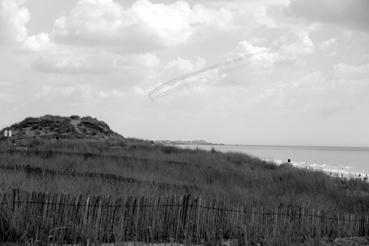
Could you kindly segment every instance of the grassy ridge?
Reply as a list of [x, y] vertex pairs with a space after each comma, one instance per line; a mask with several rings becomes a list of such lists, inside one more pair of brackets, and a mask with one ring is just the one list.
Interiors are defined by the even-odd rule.
[[[1, 144], [0, 167], [7, 167], [16, 166], [20, 169], [1, 169], [0, 180], [0, 190], [4, 192], [14, 188], [30, 191], [42, 191], [80, 194], [123, 196], [127, 195], [144, 196], [154, 196], [191, 193], [195, 195], [226, 200], [234, 204], [251, 205], [260, 205], [268, 207], [275, 207], [282, 204], [327, 210], [354, 212], [369, 211], [369, 184], [361, 181], [339, 179], [331, 177], [321, 172], [299, 169], [286, 165], [277, 166], [244, 154], [234, 153], [222, 153], [215, 151], [180, 149], [174, 147], [155, 144], [149, 141], [143, 141], [132, 139], [121, 140], [117, 139], [100, 141], [92, 140], [62, 140], [58, 141], [44, 140], [26, 140], [22, 143], [30, 152], [14, 151], [5, 143]], [[93, 177], [80, 175], [68, 175], [68, 173], [93, 173], [98, 174]], [[105, 178], [114, 175], [131, 182], [121, 182], [115, 179]], [[40, 170], [35, 172], [31, 170]]]

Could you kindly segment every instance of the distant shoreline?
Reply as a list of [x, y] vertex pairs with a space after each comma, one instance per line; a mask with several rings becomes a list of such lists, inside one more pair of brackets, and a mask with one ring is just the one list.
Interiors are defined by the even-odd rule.
[[270, 147], [279, 148], [295, 148], [314, 149], [325, 149], [346, 150], [362, 150], [369, 151], [369, 147], [357, 146], [324, 146], [298, 145], [259, 145], [239, 144], [225, 144], [223, 145], [234, 146], [254, 147], [265, 147], [272, 148]]
[[[226, 151], [244, 153], [246, 152], [241, 151], [242, 147], [248, 148], [263, 149], [294, 149], [298, 150], [303, 149], [319, 151], [319, 150], [326, 151], [346, 151], [369, 152], [369, 147], [338, 147], [316, 146], [287, 146], [265, 145], [245, 145], [235, 144], [231, 145], [223, 144], [220, 146], [231, 147]], [[323, 171], [323, 172], [335, 174], [340, 176], [342, 175], [347, 178], [357, 178], [359, 174], [363, 177], [369, 174], [365, 171], [350, 171], [337, 169], [330, 167], [324, 167], [326, 164], [317, 165], [316, 163], [310, 163], [302, 161], [292, 161], [291, 164], [298, 168], [306, 168]], [[209, 150], [213, 146], [218, 146], [216, 145], [210, 145], [188, 144], [174, 144], [172, 145], [184, 148], [186, 147], [195, 148], [197, 147], [202, 148]], [[245, 153], [254, 156], [265, 161], [272, 162], [278, 165], [285, 163], [287, 163], [287, 159], [285, 160], [264, 158], [251, 153]]]
[[157, 140], [156, 143], [166, 144], [173, 145], [206, 145], [211, 146], [213, 145], [218, 146], [225, 145], [227, 144], [217, 143], [212, 143], [202, 140], [193, 140], [189, 141], [181, 140]]
[[169, 141], [156, 141], [160, 143], [161, 143], [177, 145], [193, 145], [224, 146], [246, 147], [257, 148], [289, 148], [302, 149], [331, 150], [352, 151], [369, 151], [369, 147], [355, 146], [316, 146], [306, 145], [308, 146], [300, 145], [262, 145], [240, 144], [234, 144], [212, 143], [207, 143], [209, 142], [202, 143], [198, 143], [194, 141], [171, 141], [167, 140]]

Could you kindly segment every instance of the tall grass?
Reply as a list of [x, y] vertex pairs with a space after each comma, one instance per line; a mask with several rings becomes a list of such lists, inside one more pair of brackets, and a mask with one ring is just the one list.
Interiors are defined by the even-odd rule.
[[[362, 181], [342, 179], [330, 176], [322, 172], [295, 168], [287, 165], [278, 166], [241, 153], [224, 153], [213, 151], [182, 149], [134, 139], [114, 139], [105, 141], [87, 140], [27, 140], [17, 144], [27, 146], [29, 152], [11, 151], [11, 146], [3, 144], [0, 148], [2, 151], [0, 155], [0, 190], [5, 191], [15, 188], [31, 191], [39, 191], [60, 192], [78, 194], [101, 195], [108, 194], [114, 196], [131, 195], [150, 196], [190, 193], [216, 199], [226, 200], [235, 205], [242, 205], [272, 207], [283, 205], [288, 205], [319, 209], [352, 212], [369, 211], [369, 184]], [[54, 170], [60, 173], [77, 172], [82, 173], [86, 172], [104, 174], [112, 174], [127, 178], [132, 178], [138, 182], [112, 182], [112, 180], [101, 178], [91, 178], [63, 175], [45, 176], [32, 173], [26, 173], [27, 168], [17, 171], [2, 171], [1, 166], [15, 165], [46, 170]], [[38, 150], [43, 151], [49, 154], [36, 154]], [[182, 188], [186, 186], [196, 189]]]

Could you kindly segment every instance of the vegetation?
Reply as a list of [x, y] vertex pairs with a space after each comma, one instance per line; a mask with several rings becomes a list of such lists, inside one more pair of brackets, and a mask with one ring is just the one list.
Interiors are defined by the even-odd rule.
[[149, 197], [125, 197], [121, 198], [86, 196], [55, 193], [23, 192], [15, 190], [8, 195], [0, 193], [0, 200], [2, 200], [2, 208], [9, 213], [4, 219], [5, 223], [0, 228], [0, 240], [2, 235], [9, 241], [24, 242], [75, 243], [84, 243], [88, 241], [98, 243], [104, 242], [108, 243], [134, 241], [145, 242], [183, 242], [187, 240], [197, 245], [219, 245], [220, 239], [231, 240], [238, 240], [239, 245], [301, 245], [317, 245], [321, 239], [330, 241], [338, 237], [362, 236], [369, 235], [369, 217], [355, 214], [340, 213], [301, 209], [294, 207], [284, 207], [272, 209], [266, 209], [262, 207], [249, 208], [232, 206], [225, 201], [207, 200], [187, 195], [183, 196]]
[[365, 182], [332, 177], [322, 172], [295, 168], [287, 164], [278, 166], [240, 153], [221, 153], [217, 151], [211, 151], [183, 149], [134, 139], [86, 140], [76, 139], [53, 140], [30, 139], [19, 143], [16, 147], [3, 143], [1, 147], [0, 160], [1, 173], [0, 178], [0, 191], [5, 192], [15, 188], [27, 191], [42, 191], [78, 194], [122, 196], [132, 195], [137, 196], [159, 196], [173, 194], [179, 195], [188, 194], [199, 195], [206, 198], [225, 200], [235, 205], [274, 207], [284, 205], [327, 210], [334, 210], [346, 212], [363, 212], [369, 210], [369, 184]]
[[[207, 151], [199, 149], [183, 149], [151, 141], [125, 138], [112, 131], [106, 123], [90, 117], [73, 116], [69, 117], [51, 116], [47, 115], [39, 118], [28, 118], [1, 131], [1, 137], [5, 130], [12, 130], [12, 140], [0, 137], [0, 198], [16, 190], [23, 192], [48, 192], [48, 196], [58, 197], [61, 192], [73, 202], [77, 195], [109, 197], [107, 201], [135, 198], [140, 197], [147, 201], [162, 201], [171, 197], [200, 197], [205, 201], [219, 200], [221, 204], [226, 203], [228, 207], [236, 207], [250, 211], [252, 215], [260, 214], [257, 210], [277, 212], [278, 216], [271, 216], [270, 212], [263, 214], [272, 221], [275, 229], [271, 230], [268, 222], [261, 217], [259, 222], [264, 224], [250, 223], [250, 218], [244, 229], [254, 242], [266, 237], [273, 241], [272, 245], [287, 245], [297, 235], [295, 231], [304, 228], [297, 238], [307, 242], [319, 231], [324, 230], [323, 235], [330, 234], [321, 227], [321, 218], [314, 216], [314, 211], [325, 211], [345, 218], [344, 213], [351, 213], [360, 218], [369, 211], [369, 183], [364, 181], [334, 177], [320, 171], [295, 168], [288, 164], [278, 165], [239, 153], [222, 153], [215, 150]], [[24, 219], [30, 206], [36, 206], [35, 211], [43, 212], [37, 206], [44, 203], [36, 196], [37, 203], [25, 204], [18, 217], [14, 215], [17, 211], [0, 207], [0, 241], [22, 241], [33, 237], [32, 229], [38, 231], [38, 219]], [[301, 222], [302, 216], [296, 216], [297, 212], [312, 211], [313, 215], [305, 213], [306, 218], [315, 222]], [[203, 215], [216, 220], [220, 215], [211, 216], [206, 211]], [[339, 223], [329, 225], [337, 232], [338, 225], [345, 226]], [[286, 224], [286, 214], [291, 214], [291, 222]], [[83, 218], [75, 210], [76, 214], [70, 218]], [[70, 233], [80, 235], [79, 231], [72, 229]], [[165, 215], [142, 219], [154, 218], [165, 219]], [[86, 235], [95, 233], [86, 228]], [[349, 219], [349, 225], [355, 225], [356, 222]], [[56, 223], [60, 216], [54, 213]], [[314, 224], [314, 230], [305, 229]], [[165, 214], [176, 215], [168, 210]], [[361, 228], [368, 228], [360, 222]], [[22, 225], [28, 230], [22, 232]], [[283, 227], [275, 226], [283, 222]], [[277, 211], [296, 211], [291, 213]], [[279, 233], [277, 229], [287, 231]], [[99, 218], [95, 222], [100, 225]], [[35, 213], [36, 218], [42, 218]], [[219, 213], [225, 212], [220, 208]], [[51, 208], [51, 215], [55, 209]], [[65, 209], [70, 208], [60, 205]]]
[[0, 140], [3, 138], [5, 130], [12, 130], [13, 139], [17, 139], [38, 137], [49, 138], [66, 138], [73, 139], [78, 138], [82, 139], [91, 138], [99, 139], [106, 138], [121, 138], [121, 136], [110, 129], [110, 127], [104, 122], [88, 116], [86, 117], [81, 117], [74, 115], [68, 117], [48, 115], [36, 118], [32, 117], [29, 117], [24, 120], [0, 131]]

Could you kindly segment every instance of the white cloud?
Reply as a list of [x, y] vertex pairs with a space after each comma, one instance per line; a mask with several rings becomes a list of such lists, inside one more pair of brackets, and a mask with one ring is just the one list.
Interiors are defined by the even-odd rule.
[[193, 78], [196, 78], [196, 83], [200, 83], [200, 75], [191, 77], [192, 76], [188, 77], [189, 74], [196, 72], [206, 67], [206, 60], [200, 56], [193, 60], [185, 59], [181, 57], [177, 57], [177, 58], [168, 62], [161, 70], [158, 74], [156, 84], [153, 84], [154, 86], [177, 78], [183, 78], [183, 79], [170, 86], [177, 87], [178, 85], [191, 84], [194, 82]]
[[0, 40], [7, 41], [13, 41], [22, 42], [27, 36], [27, 32], [26, 25], [30, 19], [30, 15], [27, 9], [22, 6], [26, 0], [0, 0]]
[[[292, 70], [303, 63], [306, 55], [312, 54], [316, 48], [309, 36], [309, 32], [305, 30], [295, 33], [290, 32], [271, 42], [263, 40], [258, 41], [257, 39], [239, 41], [234, 50], [230, 52], [224, 57], [224, 61], [230, 61], [239, 58], [243, 59], [226, 66], [219, 65], [219, 68], [214, 68], [215, 64], [223, 64], [214, 62], [207, 65], [199, 60], [197, 62], [180, 58], [169, 62], [161, 76], [165, 78], [160, 81], [163, 82], [173, 79], [182, 78], [182, 84], [191, 85], [191, 89], [197, 86], [209, 85], [209, 82], [217, 82], [221, 81], [220, 86], [252, 87], [256, 87], [261, 84], [267, 84], [271, 79], [275, 79], [281, 75], [279, 64], [289, 62], [287, 73], [291, 73]], [[190, 77], [185, 76], [188, 74], [200, 70], [201, 68], [208, 72], [202, 72]], [[207, 71], [206, 66], [214, 69]]]
[[337, 39], [333, 38], [329, 38], [331, 39], [328, 39], [320, 43], [319, 46], [322, 50], [326, 50], [330, 49], [335, 46], [337, 45]]
[[297, 32], [296, 34], [288, 35], [284, 37], [276, 42], [275, 41], [275, 45], [281, 45], [278, 52], [282, 60], [295, 60], [298, 56], [310, 54], [314, 52], [315, 46], [313, 42], [309, 36], [309, 32], [305, 31], [300, 31], [302, 32]]
[[369, 77], [369, 64], [356, 65], [350, 65], [342, 63], [341, 63], [334, 65], [334, 71], [337, 77], [338, 76], [340, 78], [348, 78], [355, 79], [364, 78], [368, 79]]
[[142, 53], [144, 54], [130, 55], [120, 55], [115, 57], [113, 61], [113, 68], [116, 70], [124, 70], [141, 69], [144, 67], [148, 68], [155, 69], [160, 65], [160, 60], [155, 54], [151, 53]]
[[173, 46], [185, 43], [198, 31], [204, 28], [213, 27], [226, 28], [231, 20], [231, 16], [230, 12], [224, 9], [219, 9], [208, 8], [198, 4], [191, 7], [186, 1], [180, 1], [168, 4], [156, 4], [146, 0], [137, 0], [130, 8], [125, 9], [118, 3], [112, 0], [81, 0], [69, 14], [60, 18], [55, 21], [54, 27], [52, 35], [55, 39], [71, 43], [78, 43], [86, 45], [97, 44], [112, 44], [117, 46], [123, 51], [128, 52], [145, 51], [166, 46]]
[[237, 48], [241, 51], [240, 55], [245, 56], [251, 61], [251, 64], [266, 67], [272, 66], [276, 61], [278, 57], [276, 53], [271, 51], [271, 48], [264, 47], [262, 46], [258, 46], [254, 45], [247, 41], [240, 41]]
[[[315, 49], [315, 46], [313, 42], [310, 38], [308, 32], [302, 31], [296, 33], [284, 35], [279, 38], [274, 40], [270, 42], [268, 46], [256, 45], [249, 41], [245, 40], [239, 42], [236, 48], [236, 52], [231, 52], [245, 57], [247, 61], [249, 61], [251, 65], [254, 65], [259, 67], [268, 68], [280, 62], [291, 61], [301, 59], [305, 56], [313, 53]], [[266, 43], [268, 42], [263, 40], [262, 42]]]
[[36, 35], [29, 36], [25, 39], [23, 43], [23, 47], [25, 50], [32, 51], [37, 51], [44, 50], [50, 48], [53, 44], [52, 45], [50, 41], [49, 34], [47, 33], [42, 32]]
[[197, 71], [205, 67], [206, 63], [205, 59], [201, 57], [197, 57], [196, 61], [193, 61], [179, 57], [176, 59], [168, 62], [167, 66], [166, 64], [166, 69], [177, 74], [177, 76], [188, 73]]
[[[368, 143], [367, 136], [369, 93], [368, 74], [368, 34], [356, 30], [365, 28], [366, 16], [349, 17], [352, 10], [342, 10], [343, 0], [337, 0], [342, 18], [332, 17], [335, 8], [331, 0], [324, 0], [314, 3], [301, 0], [202, 1], [138, 0], [82, 0], [73, 6], [73, 1], [53, 1], [53, 11], [49, 11], [38, 1], [0, 0], [0, 88], [0, 108], [8, 115], [3, 124], [31, 114], [53, 113], [68, 114], [80, 113], [101, 115], [102, 119], [108, 119], [126, 135], [149, 138], [169, 137], [188, 138], [199, 136], [217, 138], [221, 143], [226, 137], [229, 142], [250, 140], [262, 143], [292, 143], [297, 140], [304, 144], [306, 139], [311, 139], [311, 144], [321, 144], [327, 139], [338, 139], [337, 144], [356, 143]], [[151, 103], [147, 96], [147, 90], [156, 84], [209, 67], [231, 58], [242, 56], [246, 58], [243, 62], [187, 79], [184, 86], [159, 103]], [[284, 8], [288, 3], [294, 15], [286, 15]], [[316, 6], [322, 6], [322, 14], [310, 14], [317, 11]], [[348, 6], [355, 5], [359, 0], [347, 1]], [[155, 126], [148, 128], [146, 122], [155, 122]], [[310, 123], [317, 127], [309, 132]], [[350, 118], [354, 124], [345, 124]], [[313, 130], [319, 132], [312, 138]], [[330, 8], [324, 7], [329, 2]], [[363, 126], [357, 127], [358, 121]]]
[[327, 117], [335, 114], [344, 115], [351, 110], [360, 110], [363, 101], [367, 100], [365, 96], [369, 89], [365, 83], [351, 83], [354, 81], [334, 80], [329, 80], [319, 71], [314, 71], [298, 79], [283, 80], [275, 81], [274, 83], [260, 86], [258, 94], [253, 90], [249, 93], [252, 101], [257, 107], [265, 107], [281, 114], [307, 113], [315, 115], [314, 117], [322, 116]]
[[206, 61], [203, 57], [198, 57], [194, 60], [184, 59], [178, 56], [177, 59], [168, 62], [161, 72], [159, 73], [158, 78], [157, 84], [154, 84], [154, 88], [150, 93], [151, 99], [156, 100], [164, 95], [170, 94], [172, 92], [177, 95], [192, 93], [196, 91], [198, 92], [202, 91], [206, 88], [211, 84], [216, 82], [224, 78], [225, 74], [219, 69], [212, 67], [210, 68], [206, 66]]

